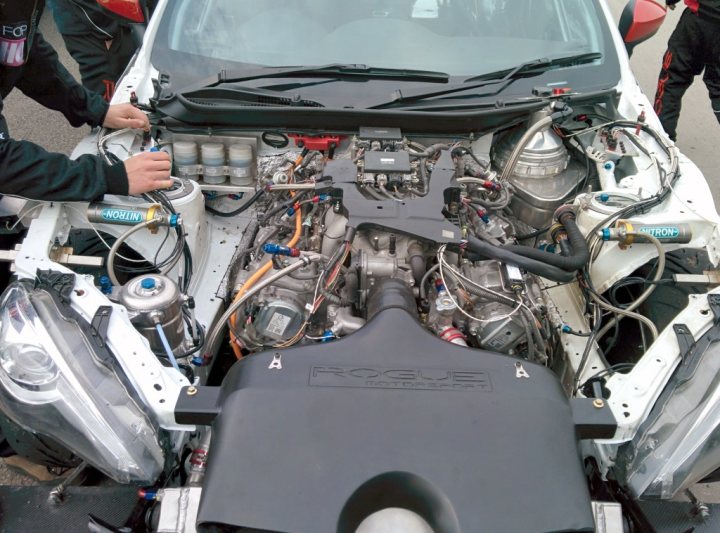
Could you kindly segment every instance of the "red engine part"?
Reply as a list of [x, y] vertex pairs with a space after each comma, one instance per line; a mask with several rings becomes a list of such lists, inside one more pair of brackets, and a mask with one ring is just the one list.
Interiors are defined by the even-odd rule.
[[314, 136], [295, 134], [289, 134], [289, 137], [293, 138], [297, 147], [310, 150], [322, 151], [326, 151], [337, 148], [344, 137], [340, 136], [322, 135]]
[[452, 327], [448, 327], [442, 331], [439, 335], [441, 339], [456, 345], [464, 346], [468, 346], [464, 335], [456, 328]]

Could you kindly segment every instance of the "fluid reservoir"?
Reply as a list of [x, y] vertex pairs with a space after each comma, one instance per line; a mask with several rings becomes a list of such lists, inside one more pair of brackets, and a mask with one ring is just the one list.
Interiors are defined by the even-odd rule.
[[211, 184], [221, 184], [226, 181], [225, 168], [225, 146], [221, 143], [205, 143], [201, 145], [201, 153], [203, 168], [203, 178], [206, 183]]
[[157, 353], [165, 353], [162, 342], [156, 330], [156, 323], [161, 325], [173, 352], [183, 351], [183, 344], [185, 340], [182, 307], [182, 295], [176, 283], [166, 276], [155, 274], [149, 274], [134, 278], [121, 288], [119, 295], [119, 300], [128, 310], [130, 319], [133, 324], [143, 336], [147, 338], [153, 351]]
[[251, 146], [242, 144], [234, 144], [229, 147], [230, 182], [234, 185], [245, 186], [251, 185], [253, 182], [252, 166], [253, 162], [253, 154]]
[[198, 180], [198, 150], [196, 142], [180, 141], [173, 143], [173, 151], [175, 168], [178, 176], [182, 178]]

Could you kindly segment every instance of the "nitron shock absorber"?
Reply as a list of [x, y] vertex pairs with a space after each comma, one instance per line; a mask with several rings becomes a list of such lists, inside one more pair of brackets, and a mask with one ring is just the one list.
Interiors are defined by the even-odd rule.
[[93, 203], [88, 206], [87, 215], [88, 221], [92, 223], [99, 223], [119, 225], [134, 226], [143, 222], [154, 221], [156, 226], [167, 226], [174, 227], [178, 225], [179, 221], [178, 215], [165, 213], [158, 204], [147, 207], [139, 207], [117, 206], [101, 203]]
[[605, 228], [599, 231], [601, 238], [605, 241], [619, 241], [621, 245], [625, 246], [630, 245], [637, 239], [637, 234], [649, 234], [656, 238], [663, 243], [689, 243], [692, 239], [692, 229], [690, 225], [686, 223], [645, 225], [641, 224], [633, 224], [626, 220], [619, 220], [613, 228]]

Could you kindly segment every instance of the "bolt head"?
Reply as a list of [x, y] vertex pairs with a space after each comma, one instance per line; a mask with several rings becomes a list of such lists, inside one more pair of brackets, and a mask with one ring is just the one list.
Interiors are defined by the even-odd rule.
[[187, 388], [186, 394], [189, 396], [193, 396], [197, 394], [198, 393], [198, 389], [196, 387], [192, 386], [191, 386]]
[[593, 400], [593, 406], [597, 409], [602, 409], [605, 405], [605, 403], [603, 399], [597, 398]]

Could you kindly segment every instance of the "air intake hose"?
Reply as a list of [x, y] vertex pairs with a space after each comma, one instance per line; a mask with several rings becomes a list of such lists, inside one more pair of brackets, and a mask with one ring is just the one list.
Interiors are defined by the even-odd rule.
[[[563, 283], [572, 281], [576, 276], [572, 273], [542, 261], [520, 255], [513, 252], [508, 249], [495, 246], [474, 237], [469, 236], [467, 242], [467, 250], [472, 253], [487, 259], [493, 259], [522, 268], [532, 273], [553, 281]], [[514, 246], [509, 249], [517, 248]]]
[[584, 267], [587, 263], [589, 259], [589, 251], [584, 237], [577, 225], [575, 214], [569, 206], [562, 206], [556, 213], [557, 220], [564, 226], [570, 246], [572, 255], [565, 256], [547, 252], [527, 246], [513, 245], [503, 247], [504, 249], [521, 256], [543, 262], [569, 272], [574, 272]]
[[368, 321], [381, 312], [387, 309], [396, 308], [402, 309], [417, 318], [417, 307], [412, 290], [403, 281], [396, 279], [383, 279], [376, 287], [369, 297], [367, 305], [367, 319]]

